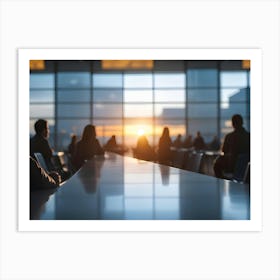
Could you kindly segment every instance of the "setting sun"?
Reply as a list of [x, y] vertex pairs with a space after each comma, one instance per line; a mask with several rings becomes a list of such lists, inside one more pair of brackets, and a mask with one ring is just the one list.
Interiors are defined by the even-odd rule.
[[141, 136], [145, 134], [145, 130], [141, 128], [140, 129], [139, 128], [137, 132], [138, 136]]

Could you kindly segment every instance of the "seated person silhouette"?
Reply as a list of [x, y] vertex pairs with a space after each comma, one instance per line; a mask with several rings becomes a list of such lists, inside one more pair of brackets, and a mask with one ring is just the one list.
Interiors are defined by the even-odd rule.
[[146, 136], [143, 135], [138, 138], [136, 149], [134, 150], [134, 154], [136, 158], [143, 160], [152, 161], [155, 159], [155, 155], [154, 152], [147, 139]]
[[201, 150], [205, 149], [205, 143], [203, 137], [202, 138], [201, 134], [199, 130], [197, 133], [197, 135], [194, 140], [193, 143], [194, 149], [197, 150]]
[[219, 156], [215, 161], [214, 165], [214, 169], [216, 177], [220, 178], [224, 178], [224, 172], [234, 172], [237, 161], [239, 155], [246, 155], [250, 156], [250, 134], [244, 129], [243, 124], [243, 119], [241, 115], [237, 114], [232, 116], [232, 124], [234, 131], [226, 135], [222, 149], [222, 151], [224, 154], [223, 156]]
[[162, 134], [159, 140], [158, 151], [158, 161], [159, 163], [169, 165], [172, 159], [172, 155], [171, 150], [172, 142], [169, 133], [169, 129], [168, 127], [164, 127]]
[[112, 136], [107, 142], [104, 146], [104, 148], [106, 151], [110, 151], [112, 152], [117, 151], [119, 147], [118, 146], [116, 141], [116, 137], [117, 136], [113, 135]]
[[58, 187], [61, 181], [60, 175], [56, 172], [51, 172], [47, 173], [30, 155], [30, 190], [42, 190], [54, 188]]
[[68, 146], [68, 153], [72, 159], [73, 155], [74, 156], [76, 148], [77, 141], [77, 137], [74, 133], [71, 137], [71, 141], [69, 145]]
[[183, 143], [183, 147], [185, 148], [189, 148], [188, 149], [193, 147], [192, 135], [189, 135], [189, 137], [188, 135]]
[[85, 126], [84, 130], [83, 131], [82, 138], [77, 144], [75, 154], [72, 162], [75, 168], [78, 169], [84, 164], [85, 160], [91, 159], [94, 155], [104, 155], [104, 151], [96, 137], [96, 133], [95, 126], [89, 124], [89, 125]]
[[218, 137], [215, 135], [212, 141], [209, 143], [208, 148], [211, 150], [218, 151], [220, 148], [221, 144]]
[[183, 147], [182, 136], [183, 135], [179, 134], [178, 135], [174, 141], [172, 146], [176, 148], [177, 149], [179, 149]]
[[35, 122], [34, 127], [36, 134], [30, 140], [30, 156], [34, 158], [34, 153], [41, 153], [45, 160], [47, 166], [49, 170], [54, 170], [54, 167], [51, 161], [51, 159], [53, 155], [53, 151], [50, 146], [48, 141], [49, 135], [49, 128], [48, 123], [46, 120], [40, 119]]

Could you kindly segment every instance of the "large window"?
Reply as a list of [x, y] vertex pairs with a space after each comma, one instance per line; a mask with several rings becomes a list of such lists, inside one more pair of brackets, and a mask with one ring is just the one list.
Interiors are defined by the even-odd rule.
[[101, 69], [100, 61], [48, 61], [49, 71], [31, 72], [30, 77], [30, 133], [34, 134], [33, 124], [39, 118], [44, 118], [49, 121], [51, 132], [51, 143], [58, 151], [66, 148], [70, 141], [70, 135], [74, 133], [80, 136], [85, 125], [89, 123], [96, 125], [97, 134], [101, 144], [105, 144], [109, 137], [115, 134], [119, 143], [135, 147], [139, 135], [145, 133], [151, 145], [156, 146], [164, 126], [168, 126], [173, 139], [180, 133], [183, 137], [188, 134], [195, 135], [199, 130], [208, 143], [217, 134], [221, 139], [231, 128], [231, 115], [238, 113], [243, 116], [246, 129], [250, 130], [250, 93], [249, 70], [242, 69], [240, 61], [155, 61], [155, 69], [151, 71], [106, 71]]
[[195, 136], [198, 130], [200, 131], [204, 138], [206, 142], [210, 142], [214, 135], [218, 135], [218, 125], [217, 121], [218, 117], [219, 78], [219, 74], [217, 68], [194, 68], [190, 65], [186, 72], [187, 78], [187, 119], [188, 117], [187, 126], [187, 133], [190, 135]]
[[42, 118], [47, 119], [49, 124], [50, 130], [50, 138], [49, 140], [52, 145], [54, 145], [55, 125], [55, 73], [31, 73], [30, 76], [30, 133], [34, 135], [34, 124], [37, 119]]
[[224, 70], [226, 71], [221, 71], [221, 100], [220, 104], [221, 116], [220, 120], [221, 124], [221, 134], [223, 135], [227, 133], [231, 130], [231, 123], [230, 119], [233, 114], [239, 114], [243, 116], [244, 120], [244, 125], [249, 131], [250, 127], [250, 98], [249, 75], [249, 71], [228, 71]]

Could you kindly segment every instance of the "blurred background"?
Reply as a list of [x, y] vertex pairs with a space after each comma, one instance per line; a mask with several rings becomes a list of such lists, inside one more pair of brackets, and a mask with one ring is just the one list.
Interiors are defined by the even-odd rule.
[[241, 114], [244, 120], [244, 127], [250, 132], [250, 61], [245, 60], [228, 60], [210, 61], [194, 60], [190, 61], [160, 60], [137, 60], [61, 61], [32, 60], [30, 64], [30, 136], [34, 135], [34, 122], [40, 118], [46, 119], [50, 127], [50, 143], [57, 150], [65, 150], [69, 144], [72, 133], [81, 136], [84, 126], [90, 123], [96, 126], [97, 136], [101, 144], [105, 144], [112, 135], [116, 135], [117, 143], [129, 149], [135, 146], [139, 135], [146, 135], [153, 148], [157, 145], [164, 126], [168, 126], [173, 141], [179, 133], [184, 137], [190, 135], [195, 136], [196, 132], [200, 131], [206, 142], [210, 142], [215, 135], [222, 141], [225, 134], [232, 130], [231, 125], [231, 118], [233, 114]]

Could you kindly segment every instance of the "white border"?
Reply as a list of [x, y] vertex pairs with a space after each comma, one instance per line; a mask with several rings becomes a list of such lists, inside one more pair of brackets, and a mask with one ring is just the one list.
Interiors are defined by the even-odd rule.
[[[261, 49], [18, 49], [18, 82], [19, 105], [18, 126], [19, 148], [18, 167], [19, 173], [18, 182], [18, 231], [78, 231], [121, 231], [232, 231], [261, 231], [262, 227], [262, 155], [261, 151], [262, 143], [262, 82], [262, 74]], [[95, 220], [89, 221], [45, 221], [29, 220], [29, 159], [29, 112], [29, 60], [37, 60], [100, 60], [104, 59], [111, 60], [123, 59], [182, 60], [251, 60], [251, 167], [251, 219], [246, 221], [217, 220], [211, 221], [184, 220], [170, 221], [134, 221], [130, 220], [122, 221]]]

